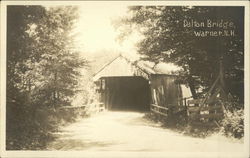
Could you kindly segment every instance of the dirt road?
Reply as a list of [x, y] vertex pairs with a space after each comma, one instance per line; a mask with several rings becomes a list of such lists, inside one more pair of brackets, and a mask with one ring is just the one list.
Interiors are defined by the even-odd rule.
[[54, 134], [59, 137], [53, 142], [49, 144], [48, 149], [51, 150], [73, 150], [96, 151], [166, 151], [177, 152], [181, 151], [186, 152], [214, 152], [221, 151], [226, 152], [228, 151], [239, 152], [243, 151], [243, 144], [236, 142], [231, 142], [227, 139], [223, 137], [211, 137], [204, 139], [185, 136], [167, 129], [163, 129], [158, 125], [143, 118], [144, 113], [128, 112], [104, 112], [92, 117], [83, 119], [66, 127], [62, 127], [61, 132]]

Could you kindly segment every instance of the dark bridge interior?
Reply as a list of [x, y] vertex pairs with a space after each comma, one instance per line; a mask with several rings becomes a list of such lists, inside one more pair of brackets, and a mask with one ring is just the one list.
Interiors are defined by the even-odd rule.
[[150, 89], [148, 81], [141, 77], [134, 76], [136, 77], [107, 77], [103, 78], [105, 81], [105, 88], [103, 92], [102, 93], [102, 100], [105, 104], [106, 108], [109, 110], [116, 110], [137, 111], [146, 111], [150, 110]]

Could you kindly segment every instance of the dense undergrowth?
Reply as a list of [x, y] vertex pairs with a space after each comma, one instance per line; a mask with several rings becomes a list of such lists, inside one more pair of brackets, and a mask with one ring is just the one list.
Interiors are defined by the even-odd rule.
[[169, 117], [164, 117], [160, 115], [151, 112], [146, 114], [145, 115], [144, 117], [155, 122], [158, 122], [162, 124], [162, 127], [168, 128], [172, 130], [176, 131], [185, 135], [189, 135], [190, 136], [204, 138], [210, 136], [213, 134], [218, 133], [225, 136], [230, 138], [243, 139], [244, 135], [244, 112], [243, 105], [237, 102], [233, 102], [233, 101], [230, 102], [226, 101], [228, 102], [223, 102], [224, 106], [227, 107], [224, 113], [224, 117], [222, 120], [218, 120], [218, 125], [212, 123], [212, 126], [200, 125], [194, 125], [187, 122], [184, 115], [169, 115]]
[[163, 128], [167, 128], [182, 134], [194, 137], [197, 137], [204, 138], [212, 134], [217, 131], [218, 132], [220, 131], [216, 128], [204, 127], [191, 125], [187, 123], [180, 122], [180, 123], [177, 122], [172, 119], [167, 118], [151, 112], [149, 113], [148, 113], [144, 116], [145, 118], [155, 122], [161, 123], [161, 125]]
[[228, 102], [224, 102], [224, 106], [227, 107], [224, 117], [224, 119], [220, 121], [221, 127], [221, 129], [220, 129], [223, 134], [230, 137], [239, 138], [239, 139], [244, 137], [244, 110], [243, 105], [239, 103], [236, 101], [230, 101], [232, 102], [226, 101]]
[[21, 108], [23, 107], [18, 108], [14, 107], [11, 110], [8, 106], [8, 110], [16, 114], [15, 117], [8, 117], [6, 136], [6, 150], [45, 150], [48, 143], [54, 140], [53, 133], [58, 131], [59, 127], [67, 124], [76, 121], [78, 117], [87, 117], [87, 116], [84, 110], [76, 109], [62, 109], [42, 108], [36, 109], [32, 107], [28, 108]]

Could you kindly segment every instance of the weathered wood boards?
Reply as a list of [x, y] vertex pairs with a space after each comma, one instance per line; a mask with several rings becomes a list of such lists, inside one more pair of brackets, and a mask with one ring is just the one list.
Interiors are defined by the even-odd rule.
[[[220, 70], [219, 74], [217, 78], [214, 82], [205, 96], [205, 98], [200, 99], [196, 99], [188, 101], [188, 106], [189, 122], [194, 123], [213, 123], [218, 126], [219, 126], [217, 122], [219, 120], [223, 118], [224, 116], [224, 109], [225, 111], [223, 104], [219, 101], [222, 99], [226, 99], [227, 95], [225, 91], [225, 87], [223, 71], [222, 62], [220, 62]], [[194, 106], [189, 106], [192, 105]]]
[[[176, 75], [165, 74], [157, 71], [151, 66], [130, 59], [122, 55], [121, 55], [116, 58], [107, 64], [99, 71], [95, 74], [93, 78], [100, 88], [98, 91], [101, 96], [101, 101], [105, 103], [107, 109], [112, 109], [113, 105], [117, 107], [123, 104], [123, 108], [125, 104], [137, 106], [148, 105], [148, 111], [149, 109], [149, 104], [152, 103], [158, 106], [164, 107], [173, 106], [185, 105], [187, 103], [182, 100], [179, 100], [183, 98], [182, 89], [181, 85], [178, 83], [176, 83]], [[148, 87], [149, 91], [148, 95], [144, 95], [148, 90], [144, 88], [144, 90], [139, 91], [138, 85], [143, 84], [145, 85], [142, 87]], [[140, 78], [140, 82], [135, 83], [133, 82], [139, 78]], [[126, 81], [130, 77], [130, 83]], [[147, 86], [145, 83], [146, 80]], [[142, 101], [135, 101], [140, 100]]]
[[196, 106], [189, 106], [188, 109], [189, 112], [196, 112], [201, 111], [216, 110], [220, 110], [222, 107], [218, 105], [214, 105], [216, 106], [205, 106], [200, 108]]
[[217, 98], [208, 98], [204, 105], [203, 103], [203, 99], [199, 99], [191, 100], [187, 101], [187, 106], [173, 106], [163, 107], [158, 105], [152, 104], [151, 105], [151, 111], [164, 117], [168, 117], [170, 113], [173, 116], [180, 115], [181, 112], [183, 115], [183, 112], [187, 114], [188, 123], [192, 125], [200, 126], [204, 126], [208, 127], [215, 126], [215, 121], [222, 119], [224, 116], [223, 109], [222, 105], [219, 104], [219, 99]]
[[92, 103], [87, 105], [73, 106], [65, 106], [57, 108], [60, 110], [84, 110], [93, 111], [100, 112], [105, 110], [104, 105], [103, 103]]
[[202, 126], [206, 126], [208, 127], [217, 125], [215, 122], [218, 120], [222, 119], [224, 117], [223, 108], [219, 101], [219, 98], [215, 97], [209, 97], [211, 98], [207, 98], [204, 102], [204, 98], [202, 99], [196, 99], [188, 101], [187, 114], [188, 112], [189, 123], [193, 125]]
[[178, 76], [170, 75], [151, 75], [150, 85], [152, 98], [152, 103], [159, 106], [163, 107], [176, 106], [182, 106], [183, 104], [183, 102], [181, 100], [183, 95], [182, 94], [182, 90], [180, 84], [179, 84], [175, 82], [177, 77]]
[[151, 104], [151, 111], [152, 111], [159, 114], [167, 117], [168, 115], [167, 116], [168, 110], [168, 108], [167, 108], [153, 104]]
[[[191, 104], [201, 104], [204, 99], [195, 99], [193, 100], [189, 100], [186, 102], [190, 105]], [[206, 100], [205, 103], [208, 104], [213, 104], [219, 101], [219, 99], [217, 98], [210, 98]]]

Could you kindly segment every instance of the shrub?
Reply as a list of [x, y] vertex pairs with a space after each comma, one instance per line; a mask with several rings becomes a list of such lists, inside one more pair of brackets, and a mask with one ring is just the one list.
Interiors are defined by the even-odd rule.
[[242, 138], [244, 135], [244, 110], [242, 109], [241, 109], [233, 111], [227, 110], [225, 114], [225, 118], [221, 121], [222, 129], [221, 128], [222, 133], [226, 135], [227, 136], [238, 138]]
[[[43, 111], [44, 110], [38, 110], [31, 106], [24, 106], [20, 105], [18, 106], [12, 104], [8, 104], [7, 108], [6, 127], [6, 150], [32, 150], [43, 149], [46, 145], [47, 142], [53, 139], [50, 133], [51, 132], [55, 130], [57, 125], [51, 122], [52, 121], [48, 119], [48, 113]], [[12, 114], [14, 115], [9, 115]]]

